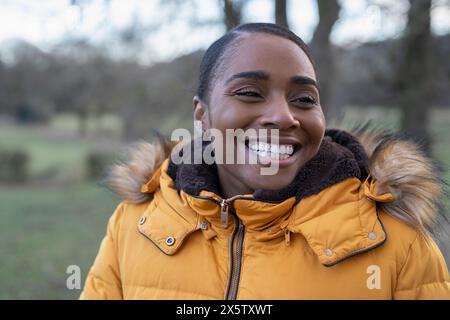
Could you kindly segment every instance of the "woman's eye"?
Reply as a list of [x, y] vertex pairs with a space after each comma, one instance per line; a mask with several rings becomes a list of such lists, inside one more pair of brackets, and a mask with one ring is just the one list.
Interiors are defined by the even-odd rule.
[[250, 97], [256, 97], [260, 98], [261, 96], [260, 94], [254, 91], [248, 90], [241, 90], [243, 91], [239, 91], [235, 92], [235, 95], [239, 96]]
[[315, 98], [312, 98], [314, 97], [307, 95], [309, 96], [305, 96], [297, 98], [292, 101], [296, 102], [300, 102], [302, 104], [308, 104], [315, 105], [317, 103]]

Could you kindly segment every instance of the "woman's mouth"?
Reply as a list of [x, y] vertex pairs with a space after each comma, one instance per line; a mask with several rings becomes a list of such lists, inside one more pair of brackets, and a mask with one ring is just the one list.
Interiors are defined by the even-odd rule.
[[252, 141], [247, 140], [245, 143], [246, 146], [249, 150], [257, 155], [259, 159], [263, 158], [265, 163], [270, 162], [274, 160], [280, 162], [280, 164], [283, 162], [290, 162], [289, 159], [293, 158], [297, 151], [301, 148], [301, 144], [290, 144], [286, 143], [276, 144], [262, 142]]

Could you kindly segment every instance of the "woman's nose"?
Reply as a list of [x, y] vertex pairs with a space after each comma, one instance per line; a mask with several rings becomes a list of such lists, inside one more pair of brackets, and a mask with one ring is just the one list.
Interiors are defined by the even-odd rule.
[[273, 102], [268, 105], [263, 115], [260, 119], [260, 124], [264, 127], [277, 128], [281, 130], [294, 129], [300, 127], [300, 122], [294, 116], [288, 102], [283, 98]]

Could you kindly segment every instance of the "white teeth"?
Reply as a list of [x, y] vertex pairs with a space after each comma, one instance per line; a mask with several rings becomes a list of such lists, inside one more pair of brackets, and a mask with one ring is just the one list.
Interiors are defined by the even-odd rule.
[[292, 145], [288, 145], [287, 148], [286, 153], [289, 154], [293, 154], [294, 152], [294, 147]]
[[293, 154], [294, 150], [293, 145], [286, 145], [270, 144], [262, 142], [249, 142], [248, 147], [253, 151], [264, 157], [269, 157], [272, 159], [278, 159], [283, 160], [289, 158]]
[[279, 148], [279, 145], [270, 144], [272, 145], [270, 145], [271, 149], [271, 152], [274, 153], [281, 153], [281, 148]]

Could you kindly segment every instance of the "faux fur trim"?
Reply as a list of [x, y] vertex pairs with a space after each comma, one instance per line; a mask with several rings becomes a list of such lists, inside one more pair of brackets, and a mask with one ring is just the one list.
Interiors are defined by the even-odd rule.
[[[351, 176], [363, 179], [369, 174], [375, 179], [379, 193], [390, 192], [394, 195], [394, 201], [390, 203], [378, 203], [378, 206], [389, 214], [401, 220], [424, 233], [432, 233], [435, 224], [446, 217], [440, 213], [444, 182], [440, 179], [440, 172], [431, 159], [425, 155], [418, 144], [402, 137], [365, 126], [347, 131], [333, 129], [328, 129], [318, 154], [300, 172], [293, 184], [282, 190], [275, 196], [273, 192], [260, 190], [255, 192], [254, 196], [262, 200], [280, 200], [291, 194], [294, 189], [298, 191], [300, 182], [311, 181], [311, 185], [307, 187], [303, 184], [300, 192], [295, 195], [299, 198], [315, 193], [332, 184]], [[140, 192], [141, 186], [151, 178], [152, 174], [170, 154], [171, 148], [176, 144], [159, 139], [152, 144], [145, 142], [136, 143], [130, 147], [128, 160], [116, 165], [110, 170], [107, 180], [107, 185], [124, 200], [131, 203], [141, 203], [151, 199], [153, 195]], [[218, 188], [218, 181], [213, 179], [218, 175], [208, 176], [209, 169], [202, 166], [197, 177], [188, 180], [177, 186], [194, 195], [202, 188], [221, 194]], [[167, 173], [178, 183], [182, 172], [170, 165]], [[330, 158], [315, 162], [330, 151], [335, 153], [337, 162], [333, 162]], [[328, 166], [328, 170], [320, 175], [316, 169]], [[305, 177], [316, 173], [315, 183]]]
[[111, 167], [105, 180], [107, 186], [111, 190], [126, 202], [138, 204], [152, 199], [152, 194], [141, 192], [141, 186], [149, 180], [154, 172], [170, 154], [170, 152], [176, 143], [167, 140], [160, 136], [158, 136], [154, 143], [150, 143], [143, 141], [134, 143], [127, 149], [125, 160], [118, 163]]
[[441, 177], [441, 172], [433, 160], [425, 154], [420, 145], [401, 134], [395, 134], [372, 127], [367, 124], [351, 130], [364, 147], [369, 158], [369, 171], [371, 176], [376, 182], [379, 194], [389, 192], [394, 196], [394, 201], [389, 203], [377, 203], [378, 206], [392, 216], [397, 218], [426, 234], [434, 235], [439, 227], [445, 232], [449, 222], [444, 210], [442, 199], [445, 193], [444, 191], [446, 184]]

